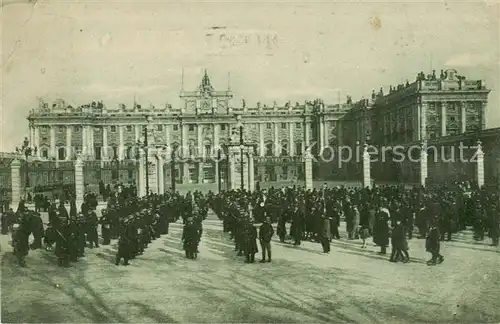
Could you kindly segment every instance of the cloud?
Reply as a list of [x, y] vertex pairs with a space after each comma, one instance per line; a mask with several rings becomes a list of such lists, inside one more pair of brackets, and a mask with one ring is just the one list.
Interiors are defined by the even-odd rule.
[[492, 63], [492, 58], [487, 54], [462, 53], [451, 58], [445, 63], [445, 66], [452, 67], [475, 67]]

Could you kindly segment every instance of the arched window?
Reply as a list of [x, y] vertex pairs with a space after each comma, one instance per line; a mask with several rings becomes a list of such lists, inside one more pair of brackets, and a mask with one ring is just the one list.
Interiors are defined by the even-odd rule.
[[128, 146], [126, 150], [126, 159], [133, 159], [134, 151], [133, 153], [133, 148], [132, 146]]
[[302, 145], [302, 141], [301, 143], [300, 141], [295, 143], [295, 154], [298, 155], [302, 155], [303, 151]]
[[59, 148], [58, 149], [58, 160], [65, 160], [66, 158], [66, 151], [65, 147], [61, 147]]

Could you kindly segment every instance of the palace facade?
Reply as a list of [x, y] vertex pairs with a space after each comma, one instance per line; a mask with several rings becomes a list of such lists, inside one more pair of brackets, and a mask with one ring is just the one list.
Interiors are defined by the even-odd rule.
[[[130, 108], [120, 104], [117, 109], [111, 109], [101, 102], [75, 107], [57, 99], [52, 105], [40, 100], [38, 109], [31, 111], [28, 117], [30, 125], [30, 143], [38, 149], [36, 154], [41, 159], [57, 161], [74, 160], [77, 153], [81, 153], [86, 161], [131, 161], [137, 159], [138, 142], [144, 141], [144, 128], [148, 135], [148, 146], [154, 148], [176, 148], [180, 155], [175, 165], [175, 177], [178, 184], [194, 183], [199, 184], [216, 183], [219, 172], [224, 173], [218, 162], [206, 158], [215, 155], [216, 150], [229, 144], [235, 131], [239, 133], [238, 120], [243, 124], [244, 143], [254, 145], [255, 181], [292, 181], [303, 178], [302, 155], [305, 149], [313, 143], [318, 143], [312, 148], [318, 153], [324, 146], [338, 143], [340, 132], [339, 122], [352, 105], [326, 105], [319, 99], [301, 104], [288, 102], [283, 105], [274, 104], [270, 106], [259, 103], [251, 107], [243, 100], [237, 107], [233, 102], [233, 94], [230, 89], [218, 91], [213, 87], [206, 71], [200, 84], [194, 91], [181, 90], [180, 95], [184, 104], [179, 107], [165, 106], [159, 109], [152, 107], [143, 107], [136, 103]], [[168, 188], [171, 177], [168, 158], [161, 160], [150, 158], [152, 162], [162, 164], [163, 168], [157, 170]], [[121, 180], [133, 180], [134, 175], [129, 172], [129, 176], [120, 174]]]

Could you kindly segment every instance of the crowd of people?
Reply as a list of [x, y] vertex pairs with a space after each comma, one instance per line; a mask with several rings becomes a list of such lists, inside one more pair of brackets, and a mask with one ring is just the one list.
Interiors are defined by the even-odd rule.
[[[319, 242], [324, 253], [329, 253], [331, 240], [341, 239], [339, 227], [344, 220], [348, 240], [362, 239], [362, 247], [366, 247], [367, 238], [373, 237], [373, 242], [380, 247], [380, 255], [386, 255], [389, 244], [392, 248], [389, 261], [409, 263], [408, 240], [412, 239], [415, 231], [419, 238], [426, 238], [426, 249], [431, 255], [428, 265], [440, 264], [445, 259], [440, 253], [441, 240], [452, 240], [454, 234], [472, 225], [475, 240], [484, 240], [487, 232], [494, 246], [498, 246], [500, 233], [500, 198], [498, 190], [487, 188], [475, 188], [467, 184], [457, 184], [425, 188], [406, 189], [398, 186], [386, 186], [369, 189], [339, 187], [310, 190], [300, 187], [250, 191], [235, 190], [204, 194], [200, 192], [153, 194], [140, 198], [136, 197], [135, 191], [119, 188], [111, 194], [100, 218], [96, 215], [96, 197], [88, 194], [78, 212], [75, 200], [70, 200], [69, 212], [62, 200], [59, 205], [52, 203], [48, 209], [49, 221], [46, 229], [38, 212], [30, 210], [21, 202], [16, 212], [11, 210], [2, 215], [2, 233], [6, 234], [10, 227], [13, 231], [13, 243], [15, 253], [20, 265], [24, 265], [29, 249], [42, 248], [42, 238], [48, 251], [55, 243], [55, 252], [60, 266], [66, 266], [84, 256], [86, 247], [99, 248], [98, 224], [101, 228], [102, 245], [109, 245], [112, 239], [118, 239], [117, 266], [123, 260], [124, 265], [142, 253], [154, 239], [169, 233], [169, 224], [182, 219], [184, 225], [182, 236], [183, 247], [187, 258], [196, 259], [199, 252], [198, 246], [203, 232], [202, 224], [210, 208], [222, 221], [224, 232], [229, 233], [234, 242], [237, 255], [244, 256], [247, 263], [254, 263], [259, 241], [262, 254], [261, 262], [271, 262], [271, 238], [276, 234], [282, 244], [290, 239], [295, 246], [300, 246], [303, 240]], [[34, 240], [29, 247], [29, 237], [32, 233]]]

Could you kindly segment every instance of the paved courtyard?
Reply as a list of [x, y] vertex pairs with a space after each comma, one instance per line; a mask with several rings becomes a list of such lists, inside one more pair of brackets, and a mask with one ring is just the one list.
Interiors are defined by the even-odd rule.
[[222, 233], [220, 221], [206, 220], [199, 259], [195, 261], [184, 259], [181, 243], [181, 224], [172, 224], [170, 234], [154, 241], [152, 245], [128, 267], [113, 265], [116, 243], [87, 251], [87, 257], [67, 269], [57, 268], [54, 253], [39, 250], [30, 253], [27, 259], [28, 268], [16, 266], [8, 244], [10, 236], [2, 236], [1, 289], [2, 322], [215, 322], [261, 322], [274, 323], [305, 322], [409, 323], [439, 323], [454, 322], [471, 323], [500, 322], [500, 251], [484, 242], [474, 243], [469, 232], [462, 233], [452, 242], [444, 242], [442, 250], [446, 260], [440, 266], [428, 267], [424, 262], [430, 257], [424, 250], [424, 240], [413, 239], [409, 242], [412, 262], [408, 264], [391, 263], [376, 253], [377, 248], [371, 245], [363, 250], [359, 241], [333, 241], [330, 255], [322, 255], [320, 244], [305, 241], [301, 247], [273, 242], [273, 263], [259, 264], [244, 264], [242, 258], [236, 256], [227, 234]]

